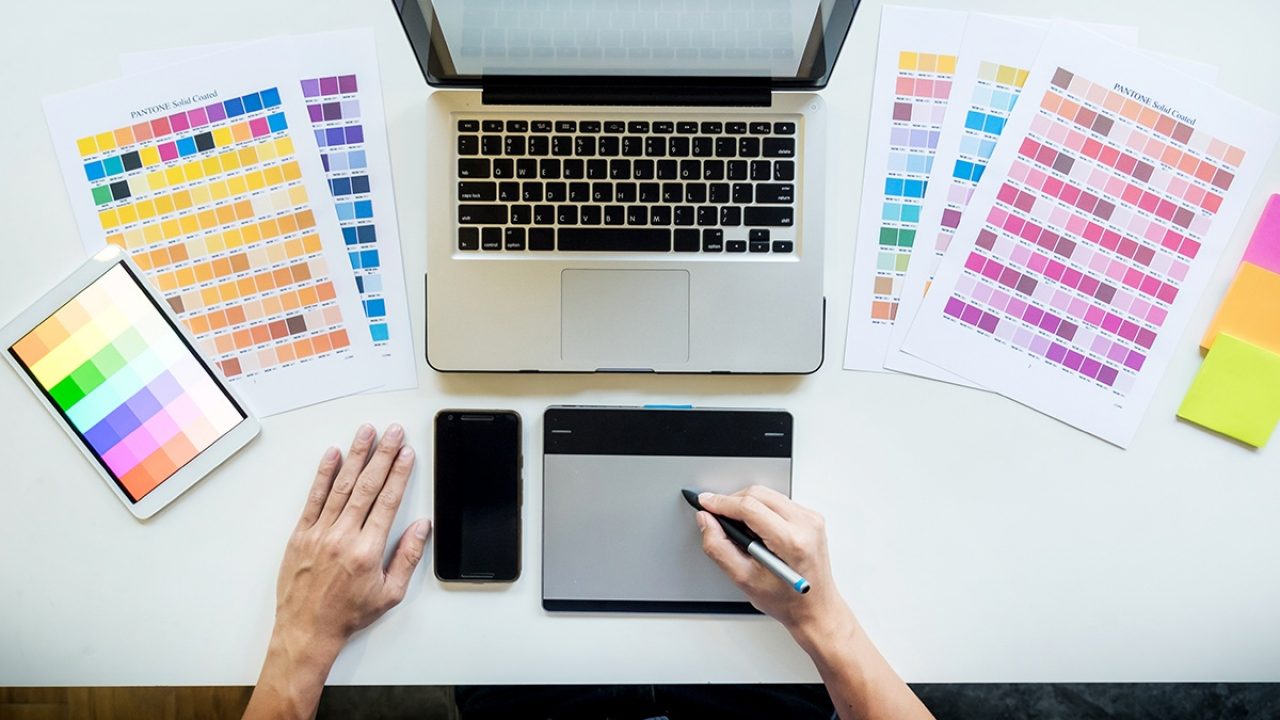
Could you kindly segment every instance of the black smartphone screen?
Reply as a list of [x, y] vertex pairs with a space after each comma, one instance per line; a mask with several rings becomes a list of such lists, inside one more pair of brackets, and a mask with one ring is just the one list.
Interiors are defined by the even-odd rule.
[[521, 502], [521, 432], [519, 415], [509, 411], [444, 410], [436, 416], [434, 521], [435, 571], [439, 579], [455, 581], [514, 581], [520, 574]]

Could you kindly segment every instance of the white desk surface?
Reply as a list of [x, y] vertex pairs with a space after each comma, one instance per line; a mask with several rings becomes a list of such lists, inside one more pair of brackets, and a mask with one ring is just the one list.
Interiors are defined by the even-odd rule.
[[[761, 618], [549, 615], [540, 609], [541, 413], [548, 404], [673, 402], [787, 408], [796, 415], [795, 497], [827, 514], [837, 581], [874, 639], [906, 680], [918, 682], [1093, 681], [1280, 681], [1280, 446], [1254, 452], [1175, 420], [1175, 410], [1200, 361], [1194, 337], [1205, 326], [1269, 192], [1280, 191], [1280, 162], [1274, 157], [1130, 450], [1118, 449], [1003, 398], [909, 377], [840, 370], [870, 88], [881, 1], [864, 1], [826, 95], [830, 114], [827, 360], [818, 374], [805, 377], [550, 377], [437, 375], [422, 362], [425, 146], [421, 132], [427, 90], [387, 0], [229, 0], [191, 5], [153, 0], [125, 2], [10, 2], [0, 27], [0, 72], [6, 97], [2, 138], [0, 317], [12, 317], [80, 262], [82, 254], [39, 98], [114, 76], [118, 52], [372, 25], [378, 38], [420, 378], [419, 390], [348, 398], [265, 420], [262, 438], [154, 519], [141, 525], [124, 510], [15, 375], [1, 370], [0, 685], [252, 684], [269, 636], [278, 562], [322, 449], [345, 445], [359, 422], [403, 422], [421, 457], [395, 531], [431, 511], [429, 434], [434, 411], [446, 406], [516, 408], [526, 419], [525, 575], [515, 585], [485, 590], [444, 590], [424, 566], [401, 606], [357, 637], [340, 656], [329, 681], [340, 684], [735, 682], [816, 681], [816, 673], [778, 625]], [[1221, 87], [1280, 113], [1280, 6], [1268, 0], [1222, 2], [973, 0], [953, 7], [1139, 25], [1142, 47], [1219, 64]]]

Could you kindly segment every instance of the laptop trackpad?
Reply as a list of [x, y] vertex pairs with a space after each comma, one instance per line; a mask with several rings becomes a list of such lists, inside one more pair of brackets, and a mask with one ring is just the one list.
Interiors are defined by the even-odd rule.
[[562, 275], [562, 360], [601, 369], [650, 369], [656, 365], [689, 361], [689, 273], [684, 270], [563, 270]]

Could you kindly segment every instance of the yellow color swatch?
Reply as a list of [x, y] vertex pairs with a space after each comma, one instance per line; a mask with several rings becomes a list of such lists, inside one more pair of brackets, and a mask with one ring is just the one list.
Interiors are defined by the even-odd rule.
[[1280, 355], [1248, 343], [1227, 334], [1219, 335], [1176, 414], [1181, 418], [1257, 447], [1265, 446], [1280, 417]]

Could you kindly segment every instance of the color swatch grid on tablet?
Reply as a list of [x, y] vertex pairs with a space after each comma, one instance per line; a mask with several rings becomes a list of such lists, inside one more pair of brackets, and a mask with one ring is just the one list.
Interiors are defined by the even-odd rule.
[[936, 150], [956, 63], [956, 56], [903, 51], [899, 55], [890, 136], [889, 168], [885, 182], [871, 313], [872, 321], [891, 322], [896, 318], [898, 302], [911, 255], [927, 182]]
[[998, 338], [1016, 349], [1062, 367], [1077, 377], [1124, 394], [1133, 387], [1205, 236], [1244, 157], [1244, 151], [1219, 140], [1185, 122], [1058, 67], [1004, 179], [944, 313], [979, 333]]
[[11, 350], [133, 500], [139, 500], [238, 424], [244, 418], [122, 265], [117, 264], [15, 344]]
[[272, 88], [81, 138], [77, 145], [108, 242], [126, 249], [196, 336], [201, 348], [231, 378], [343, 351], [350, 345], [315, 225], [315, 216], [305, 189], [277, 89]]
[[930, 259], [935, 270], [959, 225], [963, 211], [967, 206], [991, 156], [1028, 75], [1029, 70], [982, 61], [979, 66], [977, 83], [966, 112], [957, 158], [947, 182], [945, 204], [936, 241], [935, 257]]
[[373, 342], [377, 345], [388, 343], [390, 337], [373, 206], [356, 75], [345, 75], [304, 79], [302, 89], [328, 181], [338, 213], [339, 221]]

